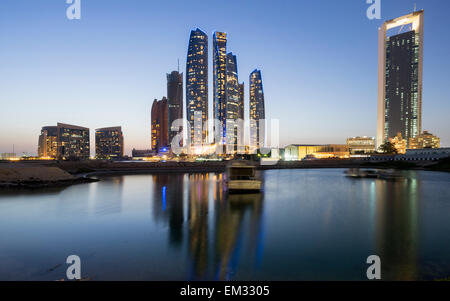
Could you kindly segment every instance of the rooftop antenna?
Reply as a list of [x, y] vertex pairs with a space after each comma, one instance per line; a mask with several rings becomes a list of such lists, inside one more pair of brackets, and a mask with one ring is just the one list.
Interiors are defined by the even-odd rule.
[[179, 72], [179, 57], [177, 61], [178, 63], [178, 74]]
[[416, 4], [415, 2], [414, 4], [414, 11], [415, 13], [417, 9]]

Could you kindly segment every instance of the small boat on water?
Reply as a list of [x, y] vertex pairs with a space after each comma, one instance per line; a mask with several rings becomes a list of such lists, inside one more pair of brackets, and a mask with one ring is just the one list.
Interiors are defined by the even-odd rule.
[[370, 178], [374, 179], [391, 180], [395, 180], [404, 179], [405, 177], [400, 173], [394, 170], [378, 171], [380, 170], [362, 170], [358, 168], [354, 168], [347, 170], [345, 173], [347, 177], [352, 178]]
[[347, 170], [345, 173], [347, 177], [354, 178], [378, 178], [378, 175], [376, 171], [372, 170], [362, 170], [357, 168], [354, 168]]
[[232, 162], [227, 168], [227, 187], [229, 193], [250, 193], [261, 192], [262, 182], [256, 175], [256, 167], [243, 162]]

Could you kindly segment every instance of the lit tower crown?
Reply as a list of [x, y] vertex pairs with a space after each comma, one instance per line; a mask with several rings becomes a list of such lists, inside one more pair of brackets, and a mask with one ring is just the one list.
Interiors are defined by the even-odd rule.
[[[378, 111], [377, 134], [377, 148], [382, 144], [399, 133], [408, 141], [420, 134], [422, 126], [422, 85], [423, 63], [423, 46], [424, 10], [385, 22], [379, 30], [379, 48], [378, 71], [379, 75], [378, 82]], [[388, 36], [388, 31], [398, 29], [398, 33]]]

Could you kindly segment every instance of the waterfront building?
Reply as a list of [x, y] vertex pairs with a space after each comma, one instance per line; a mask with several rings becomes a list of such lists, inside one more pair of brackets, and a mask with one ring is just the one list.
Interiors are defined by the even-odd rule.
[[[226, 125], [227, 111], [226, 113], [227, 105], [227, 55], [226, 51], [227, 41], [227, 34], [223, 32], [214, 32], [213, 37], [213, 93], [214, 97], [213, 104], [214, 112], [213, 116], [215, 121], [214, 128], [214, 141], [219, 144], [226, 144]], [[220, 122], [220, 126], [215, 123]]]
[[167, 75], [167, 88], [168, 110], [168, 141], [170, 146], [175, 136], [183, 132], [182, 128], [173, 123], [177, 120], [183, 119], [183, 74], [176, 71], [174, 71]]
[[[378, 89], [378, 110], [377, 133], [377, 148], [400, 132], [407, 141], [420, 135], [422, 126], [422, 88], [424, 21], [424, 12], [423, 10], [385, 22], [379, 30]], [[388, 35], [393, 30], [394, 34]]]
[[393, 138], [389, 138], [389, 142], [391, 142], [397, 150], [398, 154], [404, 154], [406, 153], [407, 145], [407, 140], [403, 138], [402, 133], [400, 132]]
[[57, 158], [64, 160], [88, 160], [90, 156], [90, 141], [89, 128], [79, 126], [60, 123], [57, 123], [57, 141], [58, 145]]
[[303, 160], [309, 158], [321, 159], [334, 158], [341, 158], [341, 159], [350, 157], [349, 149], [347, 145], [336, 144], [318, 145], [309, 145], [295, 144], [287, 146], [284, 150], [284, 159], [287, 161], [298, 161]]
[[168, 102], [166, 97], [164, 97], [160, 100], [155, 99], [152, 105], [151, 114], [151, 146], [153, 151], [159, 152], [161, 148], [167, 148], [169, 144], [168, 141]]
[[187, 55], [186, 72], [186, 117], [189, 125], [188, 138], [189, 144], [198, 145], [206, 144], [208, 139], [208, 130], [206, 125], [208, 120], [208, 37], [204, 32], [198, 29], [191, 31], [190, 36]]
[[17, 159], [17, 157], [16, 153], [0, 153], [0, 160], [13, 160]]
[[351, 138], [347, 138], [347, 145], [349, 149], [350, 156], [366, 156], [375, 153], [375, 138], [371, 137], [355, 137]]
[[[243, 124], [238, 124], [238, 120], [240, 117], [240, 85], [238, 79], [237, 61], [236, 56], [232, 53], [228, 53], [226, 59], [227, 59], [226, 66], [227, 77], [226, 84], [226, 94], [227, 98], [226, 107], [226, 123], [224, 124], [226, 135], [227, 153], [229, 151], [233, 152], [237, 151], [238, 138], [238, 134], [242, 136], [243, 130]], [[241, 144], [244, 141], [240, 140]], [[240, 128], [238, 132], [238, 127]]]
[[140, 150], [133, 148], [132, 151], [132, 157], [135, 158], [144, 158], [151, 157], [156, 155], [156, 152], [155, 152], [150, 149]]
[[370, 157], [369, 161], [374, 162], [402, 161], [436, 161], [448, 158], [450, 158], [450, 148], [426, 148], [424, 149], [407, 149], [405, 154], [389, 155], [374, 155]]
[[53, 159], [57, 158], [58, 146], [58, 133], [57, 126], [46, 126], [42, 127], [40, 137], [39, 135], [38, 150], [38, 157], [43, 158], [53, 158]]
[[112, 127], [96, 129], [95, 137], [96, 145], [96, 158], [101, 159], [119, 159], [123, 158], [124, 154], [124, 140], [122, 130], [120, 126], [118, 127]]
[[436, 136], [435, 136], [427, 131], [425, 131], [421, 134], [414, 138], [410, 138], [409, 143], [409, 148], [412, 149], [417, 149], [436, 148], [440, 148], [440, 138]]
[[244, 117], [245, 107], [244, 83], [240, 83], [242, 84], [239, 84], [239, 93], [238, 114], [238, 119], [240, 120], [241, 131], [238, 131], [237, 142], [238, 140], [238, 152], [241, 153], [246, 153], [246, 148], [248, 147], [245, 142], [245, 121]]
[[257, 149], [264, 147], [265, 141], [265, 111], [264, 96], [262, 80], [261, 71], [256, 69], [250, 74], [249, 83], [249, 90], [250, 106], [249, 110], [250, 126], [250, 150], [253, 154]]

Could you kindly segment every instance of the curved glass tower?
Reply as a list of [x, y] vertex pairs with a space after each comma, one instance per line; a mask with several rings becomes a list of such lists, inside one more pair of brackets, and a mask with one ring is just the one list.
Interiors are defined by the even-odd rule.
[[188, 133], [188, 143], [198, 145], [206, 144], [208, 135], [206, 125], [208, 118], [208, 37], [204, 32], [197, 28], [196, 30], [191, 31], [188, 48], [186, 68], [186, 100], [187, 118], [190, 128], [190, 133]]

